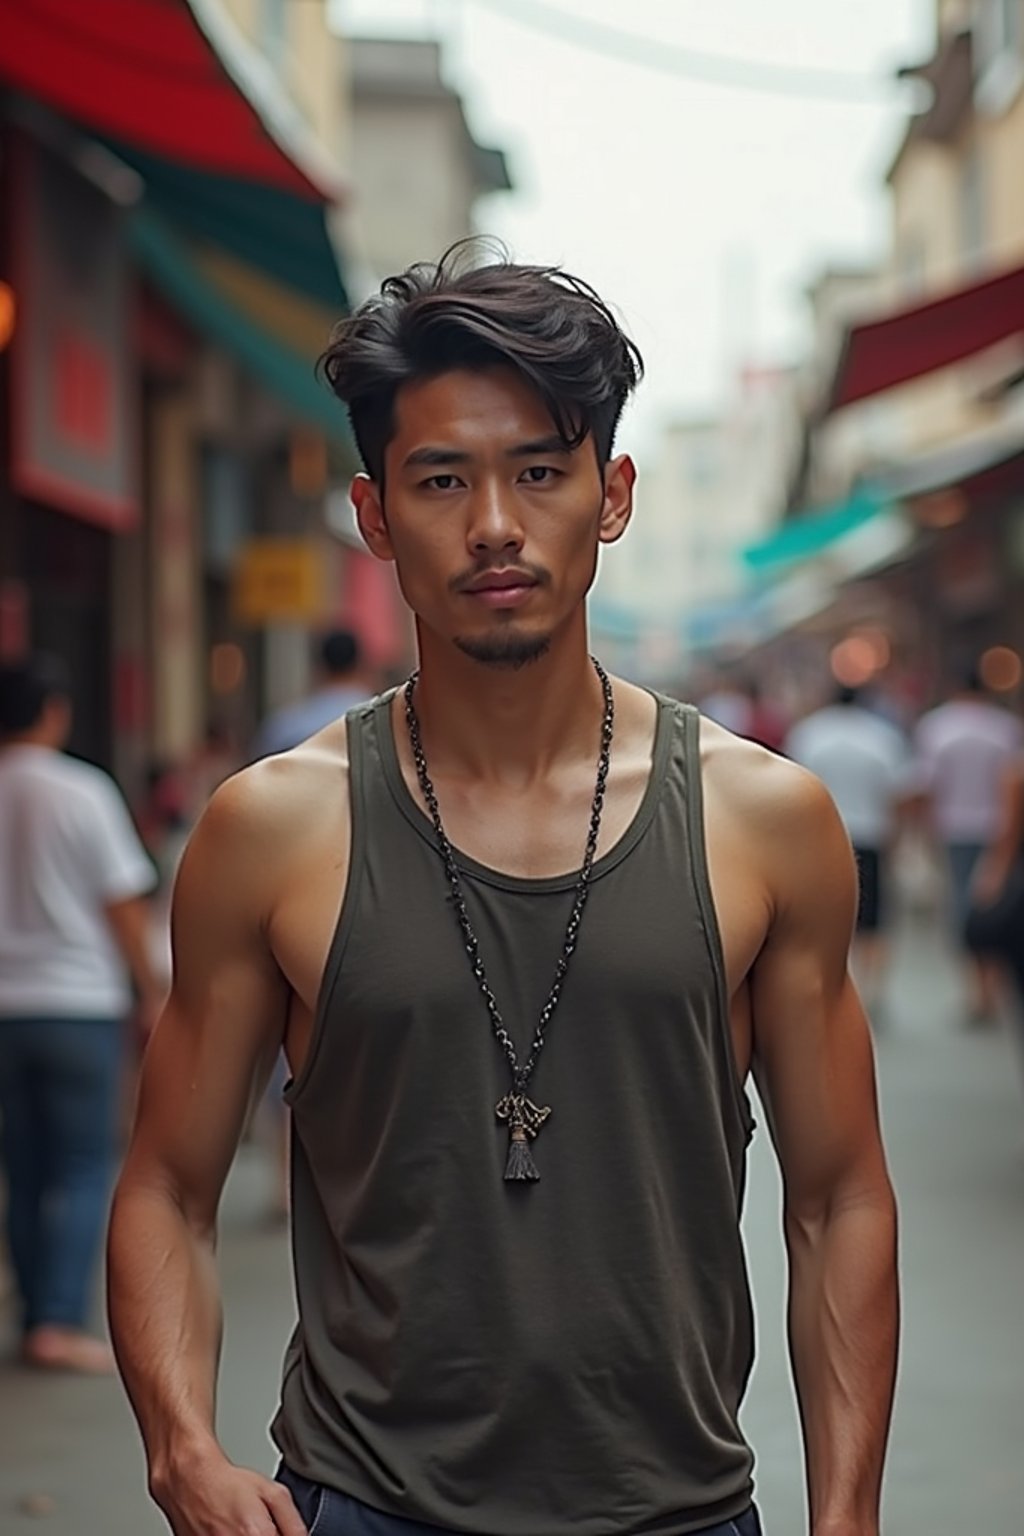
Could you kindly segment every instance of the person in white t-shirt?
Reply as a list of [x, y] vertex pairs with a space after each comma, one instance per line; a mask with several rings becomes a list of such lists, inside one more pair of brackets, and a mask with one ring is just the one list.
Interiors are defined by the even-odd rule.
[[109, 1347], [86, 1331], [94, 1269], [114, 1169], [124, 1030], [135, 984], [143, 1029], [155, 1020], [161, 1000], [150, 966], [145, 896], [154, 884], [154, 872], [116, 786], [102, 770], [64, 755], [71, 719], [68, 679], [55, 657], [0, 667], [0, 1143], [7, 1177], [7, 1241], [22, 1310], [21, 1352], [27, 1364], [100, 1373], [114, 1366]]
[[[1000, 828], [1003, 787], [1008, 773], [1024, 749], [1024, 726], [1018, 718], [988, 697], [977, 669], [970, 669], [963, 686], [950, 700], [922, 716], [915, 735], [916, 778], [918, 791], [927, 802], [934, 834], [946, 850], [951, 886], [953, 920], [957, 939], [962, 939], [971, 901], [972, 883], [980, 858], [996, 839]], [[998, 1010], [998, 966], [988, 957], [969, 957], [970, 1015], [975, 1021], [993, 1018]]]
[[886, 956], [887, 880], [887, 854], [895, 839], [900, 805], [907, 788], [909, 752], [899, 729], [863, 705], [857, 689], [842, 687], [831, 704], [804, 719], [791, 730], [786, 742], [786, 754], [817, 775], [831, 792], [857, 857], [860, 884], [855, 953], [857, 976], [869, 1011], [878, 1010], [880, 988]]

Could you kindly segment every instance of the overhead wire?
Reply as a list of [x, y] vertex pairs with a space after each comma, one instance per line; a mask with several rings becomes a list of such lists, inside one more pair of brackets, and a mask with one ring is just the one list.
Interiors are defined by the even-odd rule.
[[528, 29], [538, 31], [606, 57], [715, 86], [793, 98], [859, 105], [883, 105], [896, 99], [901, 88], [895, 81], [864, 72], [849, 72], [782, 64], [702, 51], [569, 12], [544, 0], [469, 0], [473, 4]]

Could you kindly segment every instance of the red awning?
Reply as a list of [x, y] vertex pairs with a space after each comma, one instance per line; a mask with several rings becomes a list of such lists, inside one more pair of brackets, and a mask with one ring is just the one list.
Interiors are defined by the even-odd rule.
[[273, 138], [258, 112], [228, 75], [200, 27], [187, 0], [0, 0], [0, 79], [93, 130], [174, 161], [224, 175], [265, 184], [318, 203], [330, 195]]
[[966, 359], [1024, 329], [1024, 266], [907, 310], [849, 329], [832, 384], [828, 407], [832, 411]]

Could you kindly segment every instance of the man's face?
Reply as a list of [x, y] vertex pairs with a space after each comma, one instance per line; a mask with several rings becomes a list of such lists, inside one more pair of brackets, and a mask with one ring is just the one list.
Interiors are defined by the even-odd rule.
[[591, 438], [571, 452], [560, 443], [544, 403], [513, 369], [495, 368], [484, 371], [453, 371], [402, 387], [395, 400], [395, 431], [385, 453], [385, 491], [361, 476], [352, 488], [363, 534], [375, 555], [395, 561], [402, 592], [423, 626], [485, 664], [516, 667], [545, 653], [553, 634], [578, 610], [594, 578], [599, 543], [617, 540], [629, 520], [634, 473], [631, 462], [622, 456], [600, 471]]

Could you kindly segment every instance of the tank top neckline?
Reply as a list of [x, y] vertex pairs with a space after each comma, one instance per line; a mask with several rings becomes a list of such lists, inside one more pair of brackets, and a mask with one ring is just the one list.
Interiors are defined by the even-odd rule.
[[[655, 701], [657, 709], [650, 773], [640, 803], [631, 821], [619, 839], [594, 862], [591, 878], [596, 880], [619, 865], [639, 842], [653, 819], [666, 777], [673, 736], [672, 725], [678, 711], [687, 707], [646, 689]], [[391, 690], [377, 700], [372, 713], [385, 778], [396, 806], [408, 823], [434, 851], [438, 853], [435, 833], [430, 819], [413, 797], [403, 776], [396, 746], [391, 706], [396, 690]], [[479, 882], [510, 891], [537, 893], [571, 890], [578, 879], [579, 867], [550, 877], [523, 877], [495, 869], [477, 860], [453, 844], [453, 850], [460, 872]]]

